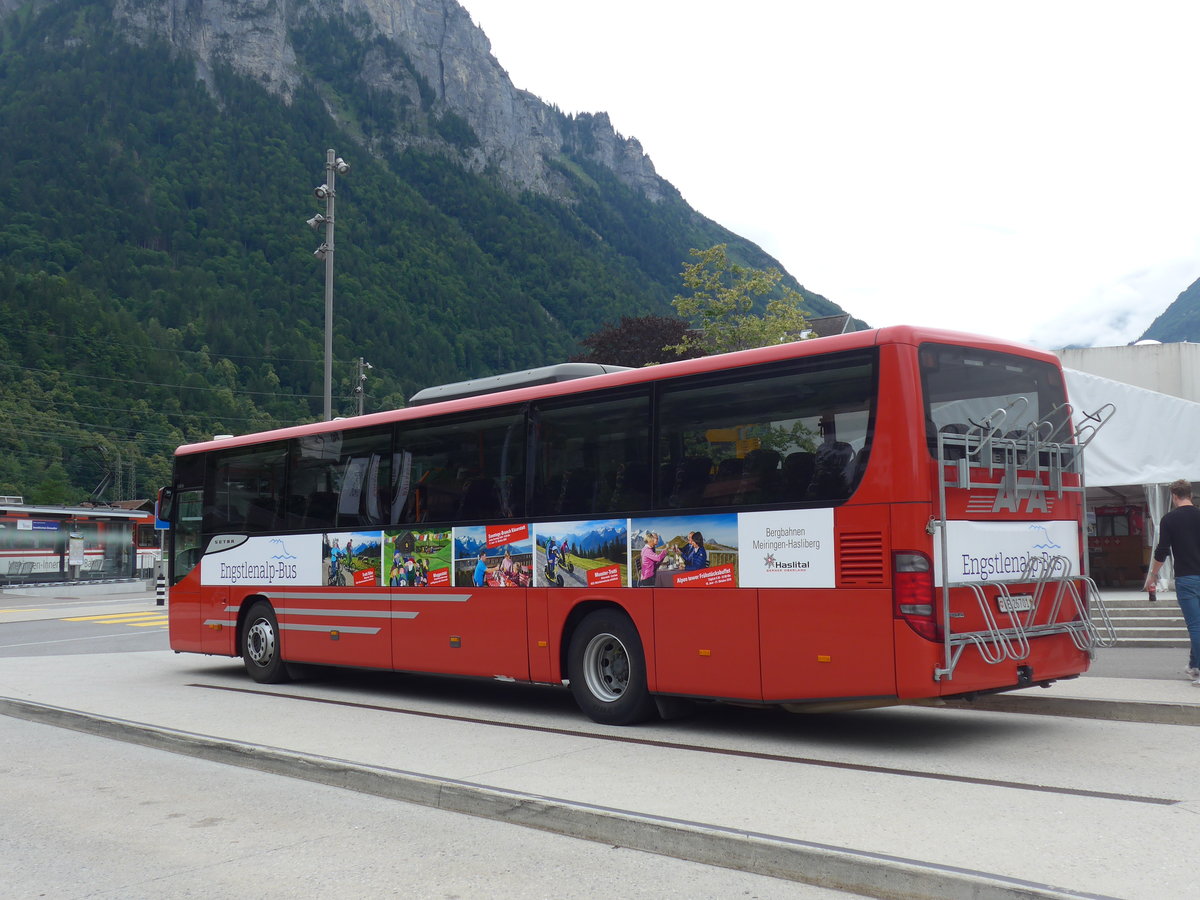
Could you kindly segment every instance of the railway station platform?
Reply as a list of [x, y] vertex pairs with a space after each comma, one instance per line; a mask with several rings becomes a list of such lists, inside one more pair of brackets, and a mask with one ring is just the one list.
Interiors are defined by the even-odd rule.
[[8, 583], [0, 584], [0, 596], [68, 597], [101, 596], [124, 594], [137, 594], [154, 589], [154, 578], [113, 578], [100, 580], [29, 583]]

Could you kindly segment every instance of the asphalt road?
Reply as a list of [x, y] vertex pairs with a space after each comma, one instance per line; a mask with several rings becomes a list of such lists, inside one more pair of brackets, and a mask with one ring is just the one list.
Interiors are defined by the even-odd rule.
[[0, 846], [4, 846], [4, 896], [13, 897], [110, 898], [125, 900], [176, 898], [410, 897], [415, 898], [591, 898], [615, 895], [632, 900], [706, 897], [829, 900], [849, 895], [782, 880], [587, 841], [166, 752], [17, 719], [4, 719], [0, 734], [0, 782], [6, 813], [0, 817]]
[[[153, 596], [83, 599], [5, 597], [0, 604], [0, 695], [31, 699], [59, 709], [100, 709], [122, 720], [235, 739], [253, 747], [281, 747], [311, 759], [346, 760], [519, 792], [653, 814], [667, 821], [709, 822], [855, 849], [882, 850], [913, 859], [1147, 898], [1122, 857], [1079, 858], [1102, 830], [1118, 845], [1166, 828], [1190, 836], [1193, 781], [1173, 762], [1188, 751], [1191, 728], [952, 710], [900, 709], [812, 718], [716, 706], [686, 720], [652, 724], [620, 736], [578, 721], [565, 691], [486, 681], [329, 671], [281, 689], [263, 690], [246, 680], [238, 661], [170, 655]], [[338, 762], [317, 785], [148, 749], [5, 717], [0, 733], [0, 792], [9, 811], [0, 826], [7, 861], [4, 894], [119, 897], [327, 895], [453, 897], [671, 896], [832, 897], [819, 889], [615, 848], [610, 842], [591, 843], [349, 791]], [[1093, 675], [1179, 681], [1183, 652], [1124, 648], [1102, 652]], [[970, 812], [986, 803], [990, 819], [1023, 822], [1022, 855]], [[1166, 846], [1142, 854], [1166, 884], [1184, 883]], [[94, 664], [84, 653], [111, 654]]]
[[[57, 727], [4, 717], [0, 729], [0, 792], [5, 812], [0, 818], [0, 846], [5, 847], [3, 896], [103, 898], [247, 897], [282, 898], [325, 896], [452, 898], [590, 898], [618, 893], [623, 898], [741, 897], [768, 900], [832, 900], [850, 895], [774, 878], [627, 849], [148, 748]], [[0, 659], [168, 650], [165, 610], [150, 597], [34, 598], [0, 597]]]
[[154, 596], [142, 594], [89, 597], [40, 597], [7, 594], [0, 596], [0, 657], [12, 657], [146, 651], [167, 649], [167, 608], [156, 606]]

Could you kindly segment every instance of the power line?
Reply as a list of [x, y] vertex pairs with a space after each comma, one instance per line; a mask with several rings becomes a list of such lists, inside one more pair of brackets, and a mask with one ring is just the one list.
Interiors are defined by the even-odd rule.
[[[160, 409], [155, 409], [149, 412], [122, 407], [110, 407], [74, 402], [73, 406], [79, 410], [88, 410], [98, 412], [111, 412], [132, 415], [152, 415], [167, 418], [205, 416], [211, 418], [218, 418], [222, 421], [237, 422], [260, 422], [260, 417], [242, 417], [223, 415], [216, 417], [210, 416], [206, 413], [182, 410], [177, 412]], [[277, 420], [280, 425], [268, 427], [282, 427], [288, 425], [306, 424], [313, 420], [307, 418], [295, 420]], [[47, 403], [53, 406], [62, 407], [58, 401], [51, 400]]]
[[[280, 397], [307, 399], [323, 399], [323, 395], [316, 395], [293, 393], [284, 394], [279, 391], [251, 391], [225, 387], [201, 387], [186, 385], [134, 380], [134, 379], [100, 376], [74, 372], [67, 373], [60, 370], [21, 366], [14, 363], [0, 362], [0, 364], [10, 368], [33, 373], [66, 375], [72, 379], [81, 378], [132, 385], [167, 388], [174, 390], [189, 390], [213, 392], [227, 391], [235, 395]], [[349, 397], [342, 397], [341, 400], [349, 400]]]
[[55, 338], [61, 342], [73, 342], [91, 349], [98, 345], [104, 345], [110, 348], [130, 350], [142, 354], [150, 351], [198, 356], [206, 355], [220, 358], [272, 362], [295, 362], [321, 366], [321, 360], [306, 358], [295, 358], [271, 356], [257, 356], [223, 353], [209, 349], [203, 350], [191, 350], [151, 345], [149, 346], [118, 341], [107, 338], [96, 338], [58, 334], [38, 329], [13, 327], [6, 321], [4, 328], [6, 334], [23, 334], [43, 341], [47, 338]]
[[[111, 407], [80, 403], [65, 403], [52, 399], [40, 401], [38, 410], [25, 410], [14, 408], [9, 410], [9, 415], [31, 415], [36, 417], [43, 415], [42, 403], [49, 409], [55, 409], [63, 421], [90, 427], [116, 427], [108, 423], [81, 423], [68, 417], [70, 413], [85, 411], [100, 412], [110, 412], [139, 417], [162, 417], [168, 419], [183, 417], [215, 419], [224, 422], [253, 422], [264, 428], [285, 427], [291, 425], [306, 424], [313, 420], [308, 418], [296, 419], [282, 419], [272, 416], [268, 417], [269, 421], [264, 422], [262, 416], [252, 417], [221, 415], [212, 415], [201, 411], [191, 412], [183, 410], [177, 412], [158, 409], [150, 410], [141, 410], [124, 407]], [[142, 431], [149, 433], [165, 433], [153, 427], [129, 426], [129, 430]]]
[[60, 443], [75, 443], [80, 444], [95, 443], [99, 437], [114, 441], [120, 444], [154, 446], [173, 449], [182, 442], [186, 442], [186, 436], [179, 439], [144, 439], [139, 441], [124, 435], [108, 435], [96, 432], [81, 434], [74, 434], [68, 431], [23, 427], [20, 436], [27, 437], [52, 439]]

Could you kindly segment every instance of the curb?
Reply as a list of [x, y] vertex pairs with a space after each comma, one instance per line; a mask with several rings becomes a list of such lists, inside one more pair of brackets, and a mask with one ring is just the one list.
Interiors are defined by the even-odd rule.
[[1027, 696], [1013, 695], [992, 695], [971, 700], [945, 700], [945, 707], [957, 709], [1072, 717], [1153, 724], [1200, 726], [1200, 705], [1184, 703], [1141, 702], [1087, 698]]
[[742, 830], [600, 806], [332, 758], [171, 729], [0, 696], [0, 714], [198, 758], [565, 835], [686, 860], [880, 898], [927, 898], [934, 900], [1112, 900], [1116, 899], [979, 871]]

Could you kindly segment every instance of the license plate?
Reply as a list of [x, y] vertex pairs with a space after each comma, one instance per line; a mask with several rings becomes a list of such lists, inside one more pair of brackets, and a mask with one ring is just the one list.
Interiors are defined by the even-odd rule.
[[1032, 595], [1006, 595], [997, 597], [998, 610], [1003, 613], [1023, 612], [1030, 611], [1033, 605], [1033, 600]]

